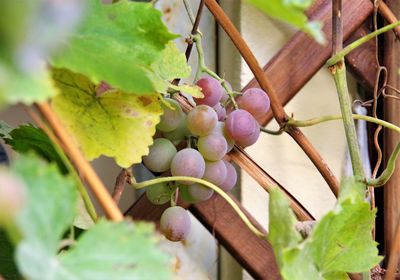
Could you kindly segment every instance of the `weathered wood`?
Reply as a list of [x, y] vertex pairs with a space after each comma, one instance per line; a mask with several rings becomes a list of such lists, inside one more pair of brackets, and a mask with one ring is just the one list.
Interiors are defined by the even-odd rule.
[[[385, 232], [384, 236], [385, 242], [385, 255], [389, 256], [391, 252], [394, 240], [395, 229], [400, 216], [400, 159], [397, 159], [396, 164], [396, 168], [391, 178], [384, 188], [384, 214]], [[384, 39], [384, 64], [387, 68], [388, 72], [388, 84], [396, 88], [400, 88], [400, 77], [398, 72], [400, 67], [400, 45], [392, 32], [386, 32]], [[384, 103], [384, 116], [385, 120], [397, 125], [400, 124], [400, 101], [392, 98], [385, 98]], [[388, 130], [386, 130], [384, 136], [384, 155], [385, 161], [389, 159], [390, 155], [397, 144], [400, 140], [399, 134]], [[394, 12], [396, 17], [400, 17], [400, 2], [397, 0], [387, 0], [386, 3], [390, 9]], [[391, 91], [387, 91], [388, 94], [397, 94]]]
[[[219, 196], [214, 196], [210, 200], [190, 206], [189, 209], [194, 215], [218, 240], [247, 271], [256, 279], [280, 279], [279, 272], [275, 259], [271, 245], [266, 241], [259, 238], [246, 227], [232, 208], [224, 199]], [[168, 204], [161, 206], [156, 206], [150, 203], [145, 196], [141, 196], [125, 214], [126, 216], [130, 216], [135, 220], [142, 220], [155, 222], [158, 221], [162, 213], [168, 206]], [[259, 228], [261, 231], [265, 231], [246, 211], [242, 206], [241, 208], [248, 216], [255, 226]], [[181, 206], [187, 207], [186, 204]]]
[[[310, 14], [310, 19], [319, 20], [324, 24], [323, 30], [328, 41], [328, 45], [322, 46], [317, 43], [305, 33], [301, 32], [296, 33], [292, 38], [264, 67], [264, 71], [275, 89], [282, 104], [286, 104], [312, 77], [325, 63], [330, 56], [331, 52], [330, 44], [331, 30], [331, 5], [330, 1], [321, 0], [320, 7], [318, 10], [314, 10], [314, 14]], [[344, 27], [343, 36], [346, 41], [361, 25], [371, 13], [373, 10], [373, 6], [370, 0], [343, 0], [343, 21]], [[272, 114], [268, 113], [262, 120], [263, 125], [267, 123], [272, 119]], [[245, 88], [255, 87], [259, 85], [254, 78]]]
[[[374, 86], [378, 68], [375, 57], [376, 51], [376, 47], [375, 40], [371, 40], [351, 52], [346, 56], [346, 62], [348, 66], [349, 71], [354, 75], [358, 82], [368, 89], [372, 90]], [[369, 30], [365, 27], [361, 27], [355, 31], [347, 41], [346, 45], [368, 34]]]

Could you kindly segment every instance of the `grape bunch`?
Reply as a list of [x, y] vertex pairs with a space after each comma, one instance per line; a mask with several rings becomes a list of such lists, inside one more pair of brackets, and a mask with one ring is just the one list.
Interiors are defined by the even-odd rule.
[[[143, 158], [143, 164], [151, 171], [162, 176], [186, 176], [203, 179], [215, 185], [228, 192], [235, 186], [237, 179], [236, 171], [232, 164], [222, 158], [232, 150], [235, 144], [245, 147], [255, 144], [260, 134], [260, 127], [256, 119], [266, 114], [270, 106], [269, 98], [262, 90], [255, 88], [248, 89], [237, 98], [238, 109], [229, 109], [230, 97], [217, 79], [206, 77], [198, 80], [197, 84], [202, 90], [204, 98], [194, 99], [196, 106], [186, 115], [182, 110], [178, 102], [169, 98], [165, 98], [162, 103], [164, 112], [158, 125], [154, 143], [149, 149], [149, 154]], [[213, 196], [213, 190], [193, 181], [180, 181], [179, 183], [169, 182], [156, 184], [147, 188], [146, 195], [149, 201], [154, 204], [159, 205], [169, 202], [179, 188], [180, 198], [190, 203], [195, 203], [208, 200]], [[179, 241], [185, 239], [190, 231], [190, 220], [188, 211], [177, 205], [166, 209], [160, 219], [160, 229], [170, 241]]]

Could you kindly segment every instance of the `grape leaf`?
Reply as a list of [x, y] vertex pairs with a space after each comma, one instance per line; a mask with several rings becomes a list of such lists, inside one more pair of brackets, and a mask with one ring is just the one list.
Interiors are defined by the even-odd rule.
[[158, 60], [167, 43], [178, 36], [169, 32], [161, 20], [161, 12], [153, 8], [152, 4], [132, 2], [125, 0], [120, 1], [112, 5], [103, 5], [97, 0], [88, 0], [88, 6], [87, 17], [79, 29], [73, 34], [65, 45], [65, 49], [52, 59], [52, 65], [59, 68], [67, 68], [75, 72], [83, 74], [96, 84], [102, 81], [106, 81], [111, 85], [126, 92], [142, 95], [146, 94], [151, 95], [156, 91], [150, 76], [151, 64]]
[[8, 238], [5, 233], [5, 232], [0, 229], [0, 278], [3, 277], [6, 279], [19, 279], [21, 278], [18, 272], [16, 265], [14, 261], [14, 249]]
[[87, 78], [82, 75], [73, 73], [66, 70], [58, 70], [54, 69], [54, 78], [62, 93], [54, 98], [52, 104], [54, 109], [60, 117], [66, 127], [76, 140], [86, 157], [91, 160], [101, 155], [113, 157], [120, 166], [126, 168], [141, 161], [142, 156], [148, 154], [148, 147], [152, 144], [156, 126], [159, 121], [162, 110], [158, 100], [158, 95], [154, 94], [150, 96], [139, 96], [117, 91], [107, 92], [100, 96], [96, 96], [95, 87]]
[[195, 85], [182, 84], [178, 85], [172, 85], [172, 84], [168, 86], [174, 90], [179, 91], [183, 93], [188, 94], [194, 97], [199, 98], [203, 98], [204, 96], [201, 90], [201, 88]]
[[371, 210], [369, 204], [363, 200], [359, 184], [352, 180], [348, 180], [342, 188], [337, 204], [334, 209], [326, 214], [315, 226], [311, 234], [303, 242], [294, 229], [294, 213], [289, 209], [289, 205], [283, 194], [277, 194], [278, 190], [271, 191], [269, 238], [274, 249], [281, 272], [283, 278], [292, 280], [299, 279], [348, 279], [346, 272], [361, 272], [369, 270], [382, 259], [378, 255], [376, 244], [372, 239], [371, 232], [376, 212]]
[[321, 28], [322, 27], [320, 22], [313, 21], [309, 22], [304, 12], [304, 11], [310, 7], [313, 1], [309, 0], [267, 0], [269, 1], [261, 0], [246, 0], [267, 14], [272, 17], [286, 22], [294, 26], [311, 35], [318, 43], [323, 44], [325, 43], [325, 36]]

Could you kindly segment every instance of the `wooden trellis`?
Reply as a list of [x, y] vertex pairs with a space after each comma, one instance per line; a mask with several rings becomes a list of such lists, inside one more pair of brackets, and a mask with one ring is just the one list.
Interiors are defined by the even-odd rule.
[[[267, 241], [259, 239], [247, 228], [228, 204], [221, 197], [216, 196], [207, 201], [193, 205], [185, 205], [204, 226], [214, 233], [218, 240], [255, 279], [280, 279], [279, 272], [271, 246]], [[331, 54], [330, 44], [323, 46], [318, 44], [306, 34], [298, 32], [289, 41], [263, 68], [264, 74], [268, 79], [273, 91], [277, 93], [280, 104], [284, 105], [292, 99], [296, 94], [315, 74], [325, 63]], [[369, 0], [343, 0], [343, 36], [346, 45], [369, 32], [362, 24], [371, 16], [374, 9], [373, 3]], [[237, 147], [229, 155], [232, 160], [259, 183], [261, 187], [267, 190], [274, 185], [279, 185], [291, 201], [291, 205], [299, 220], [309, 220], [313, 219], [312, 215], [274, 179], [251, 159], [241, 148]], [[375, 45], [372, 41], [355, 50], [346, 57], [346, 61], [359, 83], [369, 89], [373, 88], [377, 71], [375, 57], [376, 50]], [[166, 206], [154, 206], [143, 195], [135, 202], [125, 214], [131, 216], [136, 220], [158, 221]], [[317, 0], [308, 13], [310, 19], [322, 21], [324, 27], [323, 30], [329, 41], [332, 31], [331, 0]], [[336, 195], [338, 191], [337, 179], [330, 173], [329, 169], [318, 166], [318, 154], [308, 154]], [[214, 15], [218, 23], [226, 30], [228, 24], [213, 0], [205, 0], [206, 4]], [[272, 119], [273, 115], [270, 111], [261, 121], [265, 125]], [[244, 89], [251, 87], [260, 86], [254, 78]], [[296, 142], [308, 145], [305, 139], [297, 139], [292, 135]], [[388, 12], [392, 16], [391, 21], [395, 20], [389, 10], [383, 11], [388, 19]], [[311, 48], [314, 52], [301, 52], [306, 48]], [[189, 109], [187, 103], [182, 99], [183, 106]], [[265, 230], [251, 218], [260, 230]], [[356, 275], [351, 278], [357, 279]]]

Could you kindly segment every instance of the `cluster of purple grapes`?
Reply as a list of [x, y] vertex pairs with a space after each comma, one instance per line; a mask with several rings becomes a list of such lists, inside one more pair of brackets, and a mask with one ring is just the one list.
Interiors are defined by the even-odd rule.
[[[197, 84], [202, 90], [204, 98], [194, 100], [197, 105], [187, 115], [183, 112], [178, 102], [172, 99], [166, 98], [163, 105], [164, 113], [157, 127], [157, 137], [151, 147], [148, 155], [143, 158], [144, 165], [150, 170], [163, 176], [187, 176], [202, 179], [212, 183], [225, 191], [229, 191], [235, 186], [237, 179], [236, 171], [232, 165], [222, 158], [234, 147], [235, 143], [243, 147], [250, 146], [256, 142], [260, 134], [260, 128], [256, 119], [268, 112], [270, 105], [269, 99], [265, 92], [256, 88], [248, 89], [237, 98], [238, 109], [232, 110], [227, 114], [226, 106], [229, 102], [228, 94], [216, 79], [209, 77], [198, 80]], [[178, 183], [165, 182], [153, 185], [147, 188], [146, 193], [148, 200], [154, 204], [159, 205], [169, 202], [178, 187], [180, 197], [190, 203], [205, 201], [212, 197], [213, 190], [191, 181], [182, 181]], [[190, 219], [186, 210], [178, 206], [174, 206], [166, 209], [161, 217], [160, 224], [161, 230], [170, 241], [179, 241], [185, 239], [190, 230]]]

